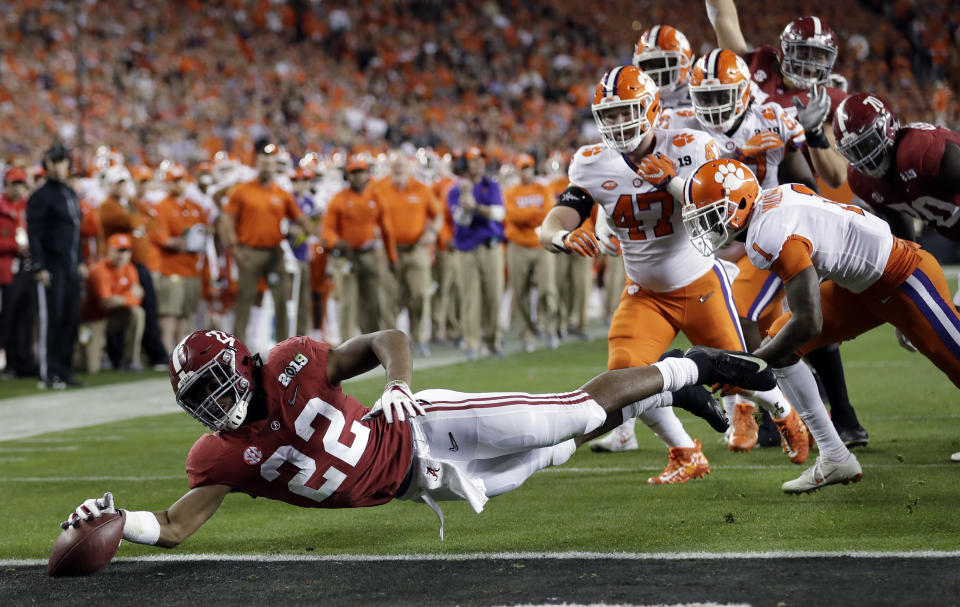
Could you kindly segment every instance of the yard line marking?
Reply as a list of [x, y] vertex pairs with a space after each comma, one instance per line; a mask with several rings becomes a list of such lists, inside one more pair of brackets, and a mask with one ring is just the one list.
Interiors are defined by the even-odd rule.
[[[753, 552], [683, 552], [663, 553], [593, 552], [570, 551], [566, 552], [498, 552], [490, 553], [414, 554], [379, 555], [363, 554], [302, 555], [254, 554], [217, 554], [209, 553], [152, 555], [114, 558], [113, 562], [192, 562], [211, 561], [234, 562], [406, 562], [497, 560], [613, 560], [636, 561], [685, 560], [742, 560], [759, 559], [764, 560], [798, 558], [927, 559], [960, 558], [960, 551], [775, 551]], [[0, 567], [45, 565], [48, 559], [2, 559]]]
[[163, 476], [97, 476], [75, 477], [0, 477], [0, 482], [55, 482], [59, 483], [76, 481], [83, 482], [123, 481], [142, 482], [169, 480], [183, 480], [187, 477], [184, 475], [165, 475]]
[[25, 447], [0, 447], [0, 453], [47, 452], [77, 451], [81, 447], [74, 445], [65, 445], [54, 447], [47, 446]]

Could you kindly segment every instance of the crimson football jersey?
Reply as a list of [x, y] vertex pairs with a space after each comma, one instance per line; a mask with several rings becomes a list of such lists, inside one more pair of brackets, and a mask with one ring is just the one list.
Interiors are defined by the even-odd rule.
[[960, 146], [960, 134], [944, 128], [925, 123], [909, 123], [897, 131], [893, 165], [883, 178], [872, 178], [848, 165], [848, 183], [855, 194], [871, 205], [884, 205], [930, 223], [944, 236], [953, 240], [960, 240], [960, 196], [945, 189], [939, 178], [940, 169], [947, 142]]
[[[758, 48], [747, 55], [746, 59], [753, 79], [760, 91], [757, 96], [761, 103], [776, 102], [789, 112], [796, 113], [792, 99], [797, 96], [805, 105], [809, 102], [809, 91], [792, 87], [785, 81], [781, 72], [779, 56], [776, 47], [766, 45]], [[826, 86], [827, 93], [831, 100], [831, 106], [827, 118], [827, 122], [832, 121], [837, 106], [849, 95], [841, 90], [834, 87]]]
[[375, 506], [390, 501], [401, 487], [410, 467], [412, 458], [412, 438], [407, 422], [388, 424], [382, 415], [366, 422], [359, 421], [369, 410], [329, 381], [327, 374], [328, 344], [305, 337], [293, 337], [272, 348], [262, 374], [268, 414], [265, 419], [243, 424], [236, 430], [205, 435], [196, 441], [187, 458], [186, 466], [190, 488], [220, 483], [255, 497], [265, 497], [304, 507], [338, 508]]

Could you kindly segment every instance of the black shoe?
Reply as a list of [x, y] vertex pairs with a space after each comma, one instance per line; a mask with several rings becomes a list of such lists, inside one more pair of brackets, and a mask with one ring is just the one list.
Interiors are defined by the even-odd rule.
[[730, 351], [700, 346], [694, 346], [687, 350], [684, 357], [694, 361], [698, 368], [699, 374], [698, 382], [704, 384], [727, 384], [750, 390], [770, 390], [776, 386], [776, 378], [771, 368], [761, 359], [742, 352]]
[[758, 430], [758, 438], [757, 447], [781, 447], [781, 436], [777, 427], [769, 413], [761, 407], [762, 415]]
[[673, 405], [707, 421], [714, 430], [721, 433], [725, 432], [729, 426], [729, 421], [723, 409], [709, 391], [700, 385], [692, 385], [673, 392]]
[[857, 425], [856, 427], [848, 428], [836, 428], [839, 436], [847, 448], [862, 447], [867, 446], [869, 439], [867, 431], [861, 426]]
[[73, 376], [69, 376], [62, 382], [68, 387], [84, 387], [85, 383]]

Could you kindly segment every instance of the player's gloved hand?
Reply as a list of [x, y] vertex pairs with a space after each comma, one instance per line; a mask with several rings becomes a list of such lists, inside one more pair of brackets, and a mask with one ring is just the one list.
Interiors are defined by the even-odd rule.
[[647, 155], [641, 160], [636, 173], [645, 181], [658, 188], [665, 188], [676, 175], [676, 168], [672, 160], [664, 156], [659, 152]]
[[915, 353], [919, 350], [915, 347], [912, 343], [902, 332], [900, 329], [895, 329], [895, 333], [898, 343], [901, 347], [909, 352]]
[[67, 520], [61, 523], [61, 528], [65, 529], [76, 524], [80, 521], [99, 517], [103, 514], [114, 514], [118, 513], [114, 506], [114, 499], [111, 492], [106, 492], [102, 498], [92, 498], [86, 500], [71, 513]]
[[762, 157], [768, 151], [784, 147], [785, 144], [777, 133], [771, 130], [766, 130], [758, 133], [749, 138], [741, 147], [740, 152], [746, 159]]
[[413, 396], [407, 383], [401, 380], [393, 380], [387, 384], [383, 393], [371, 409], [360, 421], [367, 421], [382, 414], [388, 423], [401, 422], [406, 419], [425, 414], [425, 409]]
[[805, 106], [802, 101], [797, 97], [793, 97], [792, 101], [798, 112], [798, 120], [808, 134], [820, 135], [823, 133], [823, 125], [827, 118], [831, 105], [831, 101], [829, 96], [825, 87], [816, 85], [811, 89], [808, 103]]
[[562, 243], [565, 248], [570, 251], [584, 257], [597, 257], [600, 253], [600, 246], [592, 230], [586, 230], [581, 226], [563, 236]]
[[619, 240], [610, 224], [610, 219], [603, 210], [598, 210], [595, 229], [595, 234], [602, 253], [611, 256], [619, 256], [621, 253], [621, 248]]

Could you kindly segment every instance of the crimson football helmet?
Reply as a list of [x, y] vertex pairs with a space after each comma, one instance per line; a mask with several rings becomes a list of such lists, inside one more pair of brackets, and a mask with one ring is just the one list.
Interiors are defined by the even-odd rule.
[[833, 69], [838, 53], [837, 39], [832, 29], [818, 17], [809, 16], [796, 19], [787, 25], [780, 36], [781, 72], [798, 88], [809, 89], [818, 84], [826, 83]]
[[749, 219], [761, 195], [759, 183], [752, 171], [744, 164], [734, 159], [719, 159], [705, 162], [684, 182], [682, 218], [692, 243], [701, 254], [708, 256], [727, 245], [748, 225]]
[[871, 177], [879, 178], [885, 175], [893, 158], [892, 152], [900, 126], [898, 118], [881, 98], [867, 93], [859, 93], [846, 98], [838, 107], [834, 115], [832, 127], [838, 150], [850, 163], [854, 168]]
[[234, 336], [219, 330], [194, 331], [182, 340], [173, 351], [169, 365], [169, 373], [177, 404], [206, 427], [213, 431], [237, 429], [243, 422], [254, 391], [254, 369], [256, 362], [247, 347]]
[[606, 73], [597, 86], [593, 103], [591, 107], [596, 123], [605, 144], [612, 149], [625, 153], [634, 151], [657, 122], [661, 112], [661, 107], [658, 88], [652, 79], [636, 66], [618, 66]]
[[697, 119], [706, 128], [727, 132], [746, 111], [753, 97], [750, 71], [745, 61], [731, 49], [714, 49], [698, 59], [691, 74], [689, 87], [692, 106]]
[[693, 61], [693, 55], [690, 43], [682, 32], [669, 25], [656, 25], [643, 33], [636, 46], [633, 58], [633, 65], [639, 68], [652, 78], [661, 91], [673, 91], [686, 83]]

